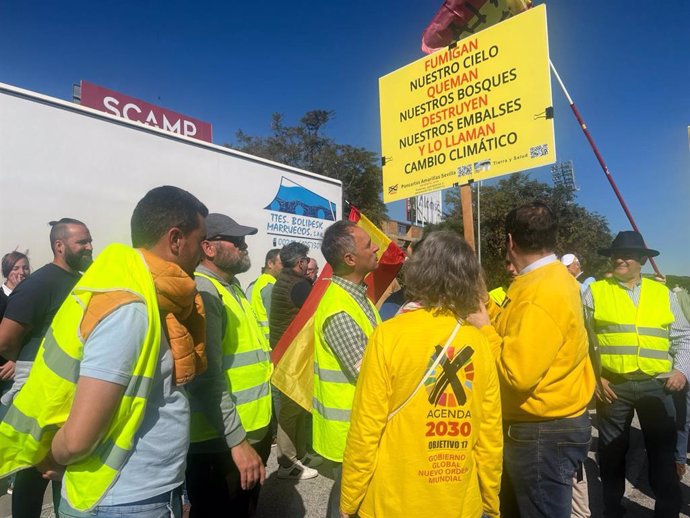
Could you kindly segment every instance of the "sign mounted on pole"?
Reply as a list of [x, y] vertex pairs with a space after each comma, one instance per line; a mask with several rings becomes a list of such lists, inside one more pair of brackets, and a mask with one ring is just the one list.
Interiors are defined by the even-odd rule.
[[555, 148], [545, 5], [540, 5], [423, 58], [383, 77], [379, 80], [382, 143], [384, 202], [390, 202], [454, 186], [549, 164], [555, 161]]

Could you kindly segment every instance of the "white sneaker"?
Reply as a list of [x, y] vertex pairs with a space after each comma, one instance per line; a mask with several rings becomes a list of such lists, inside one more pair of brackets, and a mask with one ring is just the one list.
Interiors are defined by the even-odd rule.
[[320, 466], [324, 461], [323, 457], [316, 453], [306, 453], [304, 457], [301, 459], [301, 463], [306, 466], [314, 468]]
[[291, 479], [302, 480], [315, 478], [319, 474], [317, 470], [308, 467], [304, 465], [297, 459], [291, 467], [285, 467], [279, 466], [278, 471], [278, 478], [283, 479]]

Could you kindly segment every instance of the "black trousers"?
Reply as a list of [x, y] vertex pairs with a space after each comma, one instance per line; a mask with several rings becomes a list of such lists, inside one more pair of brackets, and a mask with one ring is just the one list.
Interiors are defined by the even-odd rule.
[[656, 500], [654, 516], [658, 518], [678, 518], [681, 507], [681, 497], [680, 484], [676, 473], [674, 453], [676, 438], [675, 411], [671, 395], [663, 389], [663, 380], [652, 379], [629, 381], [614, 374], [604, 372], [601, 376], [611, 382], [611, 387], [618, 397], [613, 403], [597, 402], [597, 415], [599, 426], [599, 441], [598, 451], [604, 498], [604, 517], [609, 518], [620, 518], [625, 513], [621, 503], [625, 487], [625, 458], [629, 445], [630, 427], [634, 411], [637, 411], [647, 452], [649, 469], [648, 478]]
[[[261, 486], [258, 484], [250, 490], [243, 490], [240, 485], [241, 481], [239, 472], [232, 459], [229, 447], [225, 452], [203, 453], [189, 453], [187, 457], [186, 482], [187, 493], [191, 504], [190, 518], [206, 518], [219, 516], [219, 509], [224, 515], [240, 518], [249, 518], [255, 514]], [[252, 445], [259, 455], [265, 466], [271, 451], [272, 435], [268, 428], [265, 437], [257, 443]]]
[[[42, 474], [33, 467], [16, 472], [12, 500], [12, 518], [40, 518], [44, 496], [49, 480], [42, 478]], [[56, 517], [58, 517], [59, 505], [61, 497], [61, 482], [53, 480], [52, 485], [53, 504]]]

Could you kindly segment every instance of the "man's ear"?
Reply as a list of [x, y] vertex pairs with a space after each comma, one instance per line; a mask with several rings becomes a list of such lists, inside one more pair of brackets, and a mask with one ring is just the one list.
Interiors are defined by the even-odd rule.
[[511, 251], [514, 250], [515, 246], [512, 236], [509, 232], [507, 235], [506, 242], [506, 244], [507, 250]]
[[640, 260], [640, 265], [645, 265], [648, 259], [648, 257], [646, 256], [642, 256]]
[[179, 253], [184, 235], [184, 234], [179, 227], [173, 227], [168, 230], [166, 237], [168, 242], [168, 246], [173, 255], [175, 256], [179, 255]]
[[354, 253], [350, 252], [346, 252], [344, 256], [343, 257], [343, 263], [349, 267], [349, 268], [353, 268], [355, 265], [356, 260], [355, 259]]
[[206, 258], [213, 259], [216, 254], [216, 248], [212, 241], [206, 240], [201, 241], [201, 247], [203, 255], [202, 259]]

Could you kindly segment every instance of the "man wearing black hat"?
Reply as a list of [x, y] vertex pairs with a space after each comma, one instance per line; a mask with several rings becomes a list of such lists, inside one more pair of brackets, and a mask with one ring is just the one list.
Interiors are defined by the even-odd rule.
[[239, 517], [250, 517], [255, 509], [260, 487], [265, 477], [265, 464], [270, 453], [271, 437], [269, 430], [271, 415], [270, 379], [272, 372], [269, 343], [235, 275], [251, 268], [245, 237], [257, 233], [257, 229], [241, 225], [226, 215], [213, 213], [206, 218], [207, 238], [202, 242], [203, 258], [195, 273], [197, 288], [202, 297], [206, 313], [208, 371], [190, 383], [188, 388], [192, 413], [191, 436], [187, 470], [187, 488], [191, 504], [191, 517], [215, 516], [221, 508]]
[[674, 404], [670, 393], [682, 390], [690, 376], [690, 326], [682, 314], [674, 294], [661, 283], [641, 277], [641, 268], [649, 257], [657, 256], [660, 252], [646, 247], [641, 235], [633, 230], [618, 233], [610, 248], [599, 250], [600, 255], [610, 256], [613, 276], [590, 285], [583, 298], [591, 347], [595, 352], [592, 359], [598, 364], [597, 411], [599, 426], [599, 461], [603, 488], [605, 517], [623, 517], [624, 511], [621, 502], [625, 487], [625, 458], [628, 447], [630, 422], [636, 409], [645, 440], [649, 467], [649, 481], [656, 498], [655, 517], [678, 517], [681, 506], [680, 484], [674, 458], [676, 437]]

